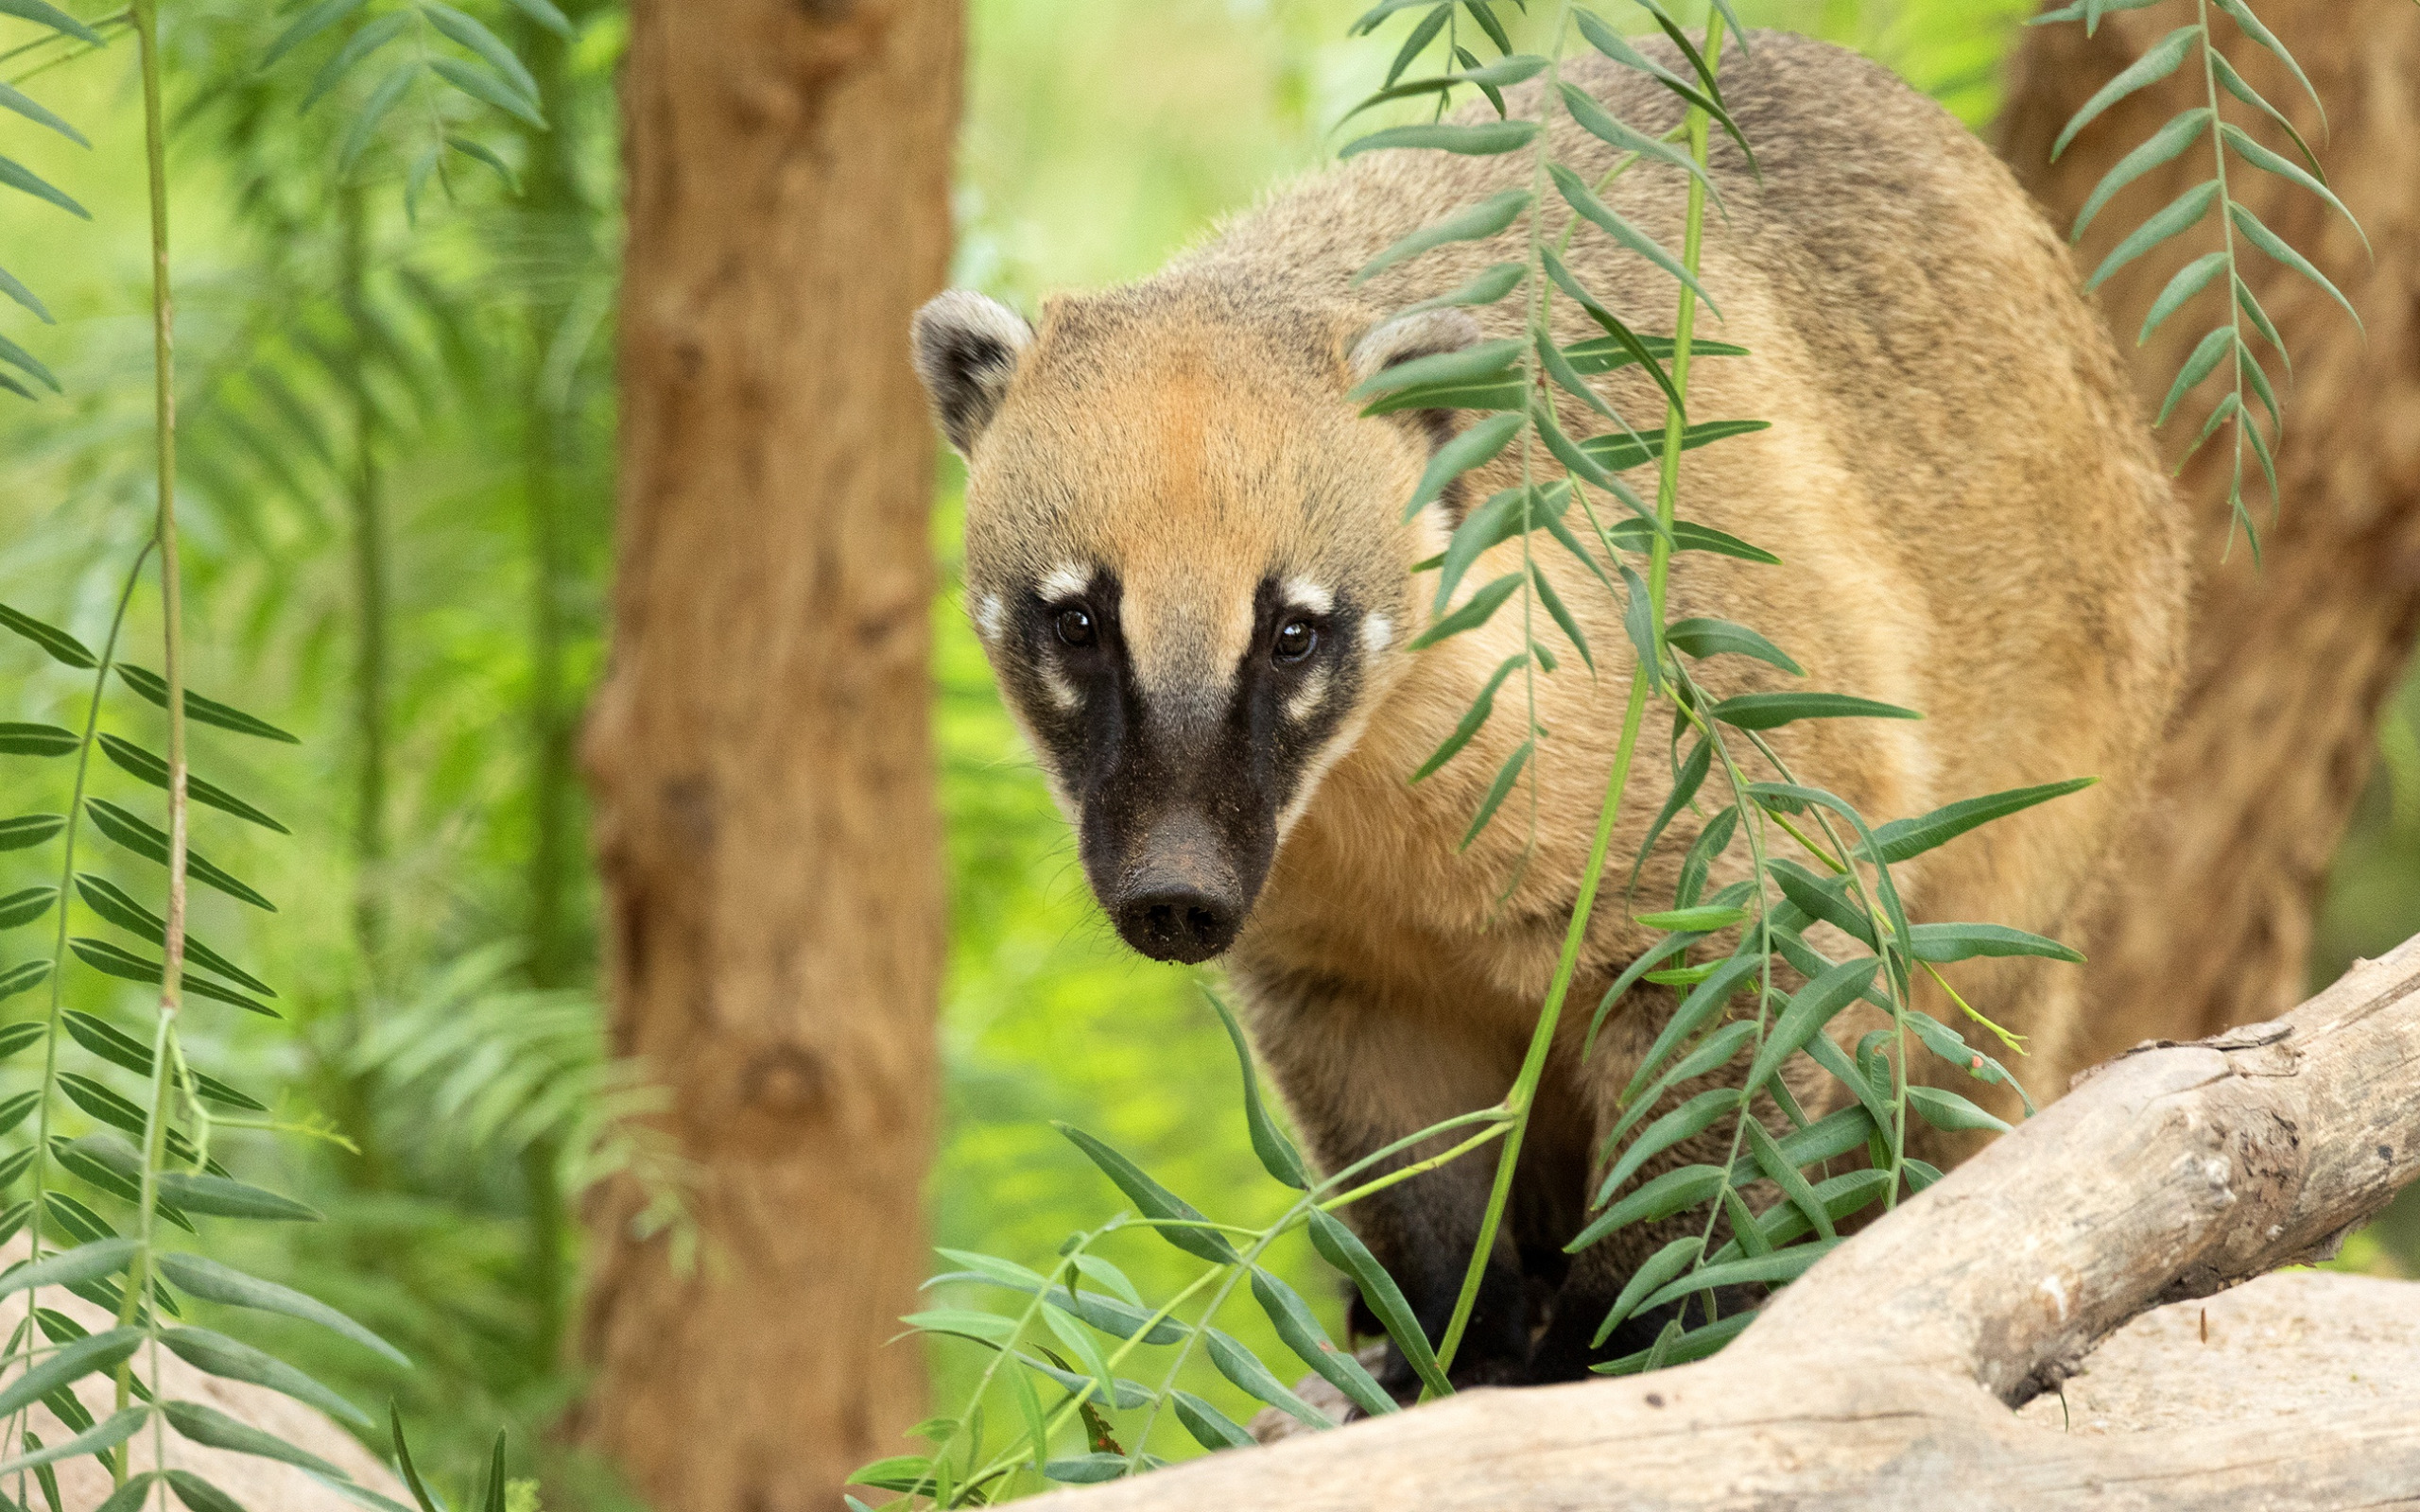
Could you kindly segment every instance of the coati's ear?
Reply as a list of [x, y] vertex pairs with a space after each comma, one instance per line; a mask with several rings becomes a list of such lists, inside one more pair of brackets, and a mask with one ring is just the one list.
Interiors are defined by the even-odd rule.
[[1033, 340], [1033, 330], [1023, 318], [994, 300], [969, 290], [953, 289], [937, 296], [919, 310], [913, 320], [914, 365], [927, 389], [939, 421], [952, 446], [964, 457], [996, 413], [1021, 358]]
[[1348, 356], [1353, 383], [1359, 386], [1390, 367], [1417, 358], [1462, 350], [1478, 343], [1483, 335], [1478, 323], [1465, 310], [1444, 307], [1381, 322], [1352, 344]]

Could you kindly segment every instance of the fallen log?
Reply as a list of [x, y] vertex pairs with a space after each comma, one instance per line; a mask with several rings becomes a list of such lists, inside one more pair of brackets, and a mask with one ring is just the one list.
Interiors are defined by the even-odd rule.
[[[2096, 1508], [2315, 1509], [2420, 1503], [2420, 1415], [2410, 1388], [2362, 1397], [2287, 1384], [2283, 1395], [2325, 1410], [2144, 1424], [2136, 1432], [2072, 1431], [2074, 1404], [2014, 1412], [2079, 1373], [2096, 1346], [2146, 1311], [2216, 1294], [2282, 1266], [2326, 1255], [2420, 1170], [2420, 937], [2276, 1020], [2190, 1044], [2149, 1043], [2086, 1073], [2068, 1095], [1822, 1260], [1718, 1357], [1648, 1376], [1518, 1391], [1487, 1391], [1033, 1503], [1078, 1512], [1422, 1507], [1436, 1512], [1505, 1508], [2035, 1508], [2090, 1497]], [[2205, 1364], [2169, 1349], [2175, 1395], [2189, 1394]], [[2342, 1356], [2324, 1348], [2293, 1356], [2308, 1374], [2342, 1372]], [[2360, 1306], [2360, 1288], [2338, 1287], [2323, 1321]]]

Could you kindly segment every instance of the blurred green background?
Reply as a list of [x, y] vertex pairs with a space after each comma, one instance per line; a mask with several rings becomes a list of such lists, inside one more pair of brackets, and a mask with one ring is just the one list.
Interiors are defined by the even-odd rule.
[[[288, 842], [205, 814], [196, 842], [282, 902], [272, 921], [213, 895], [198, 902], [197, 931], [285, 991], [286, 1026], [197, 1014], [204, 1065], [302, 1117], [337, 1120], [362, 1151], [231, 1134], [332, 1216], [255, 1258], [389, 1332], [423, 1363], [405, 1377], [300, 1331], [281, 1344], [362, 1401], [398, 1393], [441, 1459], [467, 1464], [494, 1421], [544, 1425], [577, 1390], [561, 1363], [575, 1307], [579, 1196], [606, 1171], [631, 1168], [660, 1188], [675, 1223], [680, 1172], [612, 1115], [648, 1103], [643, 1070], [606, 1060], [593, 996], [596, 932], [578, 785], [557, 732], [600, 667], [612, 509], [616, 7], [572, 7], [579, 34], [545, 75], [555, 133], [475, 122], [526, 180], [516, 198], [480, 168], [403, 208], [408, 135], [372, 148], [360, 195], [336, 188], [330, 129], [251, 66], [280, 22], [262, 6], [168, 5], [192, 681], [302, 733], [300, 748], [197, 736], [199, 769], [257, 797], [297, 832]], [[950, 862], [945, 1137], [924, 1198], [936, 1242], [1036, 1263], [1118, 1206], [1116, 1193], [1049, 1125], [1063, 1119], [1106, 1137], [1217, 1218], [1253, 1224], [1284, 1206], [1245, 1143], [1233, 1053], [1188, 971], [1144, 963], [1119, 946], [1092, 905], [1063, 824], [1000, 706], [957, 599], [958, 475], [947, 462], [936, 507], [937, 735]], [[1335, 148], [1331, 126], [1386, 66], [1393, 38], [1346, 40], [1359, 0], [974, 0], [956, 278], [1028, 308], [1046, 291], [1136, 277]], [[127, 45], [26, 76], [40, 56], [0, 69], [90, 134], [91, 150], [0, 114], [0, 146], [83, 201], [89, 223], [11, 197], [0, 213], [0, 262], [37, 287], [58, 326], [0, 304], [0, 329], [57, 369], [66, 395], [0, 406], [0, 598], [100, 640], [118, 582], [147, 527], [148, 357], [138, 99]], [[1978, 125], [1996, 107], [1996, 65], [2028, 6], [2014, 0], [1741, 0], [1743, 14], [1862, 47]], [[2420, 929], [2420, 692], [2407, 689], [2330, 885], [2313, 982]], [[0, 648], [0, 718], [76, 723], [84, 682], [13, 642]], [[385, 670], [363, 672], [356, 551], [365, 419], [392, 593], [378, 627]], [[384, 845], [358, 831], [364, 676], [381, 686], [388, 713]], [[1108, 1248], [1148, 1295], [1166, 1295], [1194, 1267], [1148, 1235]], [[8, 813], [65, 808], [59, 774], [18, 763], [0, 772]], [[1339, 1328], [1338, 1284], [1304, 1246], [1273, 1262]], [[73, 1005], [132, 1023], [146, 994], [77, 972]], [[2348, 1263], [2420, 1266], [2420, 1234], [2357, 1240]], [[971, 1346], [930, 1347], [940, 1411], [969, 1379]], [[103, 725], [157, 746], [148, 706], [118, 698]], [[1220, 1322], [1274, 1361], [1283, 1355], [1249, 1301]], [[1242, 1418], [1252, 1404], [1199, 1366], [1184, 1383]], [[41, 948], [21, 935], [0, 939], [0, 966]], [[1151, 1447], [1179, 1456], [1191, 1443], [1164, 1423]], [[38, 879], [0, 857], [0, 892]], [[128, 633], [147, 648], [156, 629], [139, 604]], [[35, 1073], [5, 1065], [0, 1091]]]

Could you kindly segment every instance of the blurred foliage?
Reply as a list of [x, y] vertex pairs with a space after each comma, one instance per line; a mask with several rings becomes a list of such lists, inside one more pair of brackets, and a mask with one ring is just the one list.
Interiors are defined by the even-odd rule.
[[[429, 189], [406, 224], [402, 154], [373, 150], [350, 213], [328, 133], [251, 73], [271, 8], [214, 0], [170, 7], [181, 368], [194, 686], [239, 699], [307, 737], [300, 751], [206, 747], [213, 765], [295, 828], [301, 844], [255, 843], [231, 824], [199, 833], [285, 910], [266, 928], [220, 897], [198, 897], [196, 931], [282, 988], [289, 1025], [204, 1020], [211, 1063], [255, 1091], [342, 1123], [363, 1154], [282, 1145], [287, 1185], [332, 1217], [228, 1258], [314, 1289], [402, 1344], [420, 1365], [406, 1376], [296, 1331], [277, 1346], [361, 1401], [399, 1394], [431, 1464], [475, 1465], [499, 1419], [522, 1446], [577, 1393], [559, 1347], [577, 1251], [577, 1194], [603, 1170], [636, 1169], [675, 1194], [680, 1173], [600, 1115], [645, 1100], [644, 1070], [609, 1062], [593, 999], [594, 891], [577, 833], [546, 879], [531, 864], [549, 792], [537, 735], [544, 652], [529, 606], [550, 586], [564, 609], [554, 650], [574, 702], [600, 668], [612, 510], [611, 289], [618, 234], [613, 77], [625, 30], [617, 7], [578, 6], [552, 143], [506, 131], [498, 143], [527, 182], [541, 150], [558, 155], [568, 182], [518, 200], [483, 172]], [[949, 471], [937, 509], [937, 732], [949, 839], [951, 954], [943, 1017], [948, 1125], [926, 1196], [935, 1242], [1039, 1262], [1120, 1200], [1048, 1121], [1098, 1131], [1198, 1205], [1246, 1223], [1279, 1208], [1246, 1143], [1230, 1048], [1187, 972], [1133, 957], [1092, 907], [1068, 833], [1002, 707], [957, 599], [958, 480]], [[1319, 165], [1372, 61], [1344, 32], [1361, 0], [974, 0], [957, 277], [1030, 309], [1047, 291], [1140, 276], [1288, 177]], [[0, 594], [91, 638], [147, 524], [148, 359], [139, 114], [129, 46], [43, 73], [34, 91], [89, 129], [91, 151], [43, 131], [9, 129], [5, 149], [92, 207], [91, 223], [11, 210], [0, 223], [0, 264], [41, 278], [57, 327], [0, 305], [0, 328], [59, 371], [65, 397], [0, 404]], [[1876, 55], [1978, 125], [1997, 106], [1996, 64], [2028, 5], [2011, 0], [1740, 0], [1749, 22], [1808, 28]], [[2420, 928], [2420, 693], [2408, 690], [2327, 894], [2314, 980]], [[355, 867], [357, 740], [352, 435], [363, 403], [373, 416], [389, 578], [385, 857]], [[533, 536], [528, 443], [537, 405], [554, 414], [566, 549], [550, 558]], [[69, 722], [80, 680], [10, 650], [0, 718]], [[1139, 1234], [1110, 1251], [1150, 1293], [1172, 1291], [1188, 1263]], [[1272, 1264], [1340, 1328], [1338, 1283], [1304, 1245]], [[2420, 1265], [2420, 1220], [2383, 1228], [2347, 1258], [2371, 1266]], [[70, 1005], [135, 1022], [146, 995], [78, 973]], [[368, 327], [351, 319], [342, 225], [358, 213]], [[8, 770], [12, 810], [62, 807], [40, 765]], [[532, 938], [532, 891], [553, 886], [564, 900], [560, 941]], [[940, 1400], [959, 1395], [966, 1347], [935, 1345]], [[1249, 1305], [1221, 1322], [1272, 1359], [1283, 1354]], [[1184, 1383], [1240, 1418], [1248, 1400], [1205, 1368]], [[530, 963], [549, 947], [582, 964], [572, 980], [538, 981]], [[365, 959], [357, 902], [382, 921]], [[0, 863], [0, 892], [33, 880]], [[0, 966], [31, 952], [0, 938]]]

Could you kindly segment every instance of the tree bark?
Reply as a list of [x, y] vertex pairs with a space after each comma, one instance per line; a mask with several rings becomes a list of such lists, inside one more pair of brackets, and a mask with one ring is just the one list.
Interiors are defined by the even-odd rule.
[[928, 616], [934, 583], [926, 535], [935, 451], [906, 347], [910, 312], [942, 283], [962, 36], [956, 0], [635, 0], [626, 85], [629, 241], [622, 303], [622, 490], [612, 666], [584, 741], [608, 901], [614, 1048], [641, 1057], [670, 1096], [662, 1123], [695, 1167], [696, 1264], [684, 1267], [669, 1235], [637, 1231], [637, 1193], [613, 1188], [590, 1215], [596, 1258], [582, 1342], [596, 1377], [577, 1431], [655, 1505], [688, 1512], [788, 1512], [838, 1507], [847, 1470], [895, 1447], [923, 1406], [925, 1361], [915, 1347], [883, 1347], [925, 1267], [918, 1213], [935, 1088], [933, 1030], [942, 947], [939, 841], [927, 727]]
[[1517, 1391], [1476, 1392], [1402, 1414], [1032, 1503], [1037, 1510], [1290, 1508], [1297, 1512], [1417, 1506], [1436, 1512], [1505, 1508], [2027, 1508], [2069, 1505], [2089, 1495], [2095, 1507], [2300, 1511], [2408, 1501], [2420, 1480], [2420, 1402], [2408, 1394], [2366, 1407], [2123, 1435], [2072, 1435], [2009, 1411], [2066, 1379], [2099, 1341], [2153, 1305], [2202, 1297], [2322, 1252], [2420, 1173], [2420, 1108], [2409, 1092], [2420, 1057], [2420, 937], [2279, 1020], [2190, 1045], [2149, 1045], [2088, 1074], [2073, 1092], [1820, 1261], [1720, 1356], [1646, 1377]]
[[[2227, 57], [2310, 141], [2377, 250], [2374, 264], [2350, 226], [2309, 192], [2233, 162], [2230, 191], [2335, 281], [2361, 313], [2368, 337], [2310, 282], [2249, 250], [2245, 272], [2293, 353], [2293, 381], [2272, 360], [2288, 423], [2278, 456], [2282, 514], [2270, 524], [2264, 489], [2247, 490], [2264, 531], [2260, 566], [2239, 540], [2227, 557], [2229, 450], [2222, 437], [2192, 461], [2180, 487], [2198, 526], [2199, 589], [2187, 696], [2099, 918], [2078, 942], [2089, 954], [2079, 1063], [2100, 1059], [2155, 1031], [2143, 1010], [2176, 1013], [2206, 1033], [2273, 1014], [2303, 994], [2313, 920], [2327, 868], [2371, 765], [2378, 719], [2420, 628], [2420, 8], [2406, 0], [2260, 0], [2256, 10], [2296, 55], [2326, 105], [2330, 131], [2290, 74], [2211, 8]], [[2173, 28], [2195, 19], [2193, 4], [2172, 3], [2105, 17], [2092, 38], [2079, 25], [2032, 28], [2018, 52], [2001, 133], [2004, 156], [2063, 228], [2115, 163], [2181, 111], [2204, 103], [2204, 78], [2194, 64], [2105, 113], [2053, 164], [2049, 149], [2074, 110]], [[2120, 195], [2094, 221], [2079, 250], [2086, 271], [2152, 213], [2213, 172], [2208, 139]], [[2152, 304], [2178, 266], [2221, 244], [2217, 217], [2118, 274], [2101, 292], [2114, 331], [2130, 349]], [[2134, 372], [2148, 413], [2154, 415], [2192, 347], [2226, 315], [2222, 283], [2207, 289], [2135, 354]], [[2162, 436], [2170, 455], [2181, 455], [2220, 390], [2210, 383]], [[2281, 152], [2294, 152], [2280, 133], [2228, 99], [2228, 115]]]

